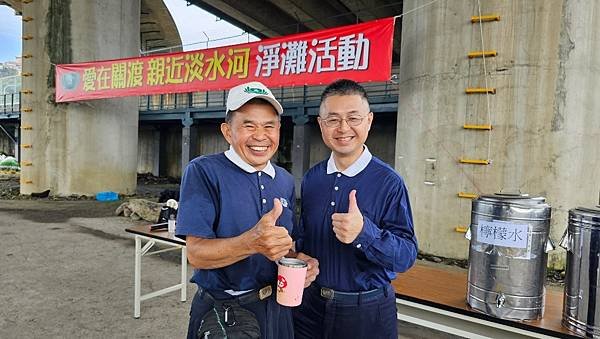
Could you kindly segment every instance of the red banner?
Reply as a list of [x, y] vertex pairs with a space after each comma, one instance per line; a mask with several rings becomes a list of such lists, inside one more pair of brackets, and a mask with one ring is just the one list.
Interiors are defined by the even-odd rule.
[[391, 61], [394, 27], [394, 17], [365, 23], [259, 41], [250, 43], [201, 50], [95, 62], [56, 65], [56, 101], [60, 102], [153, 94], [190, 92], [227, 89], [239, 84], [251, 81], [259, 81], [270, 87], [326, 84], [340, 78], [348, 78], [357, 81], [387, 81], [391, 73]]

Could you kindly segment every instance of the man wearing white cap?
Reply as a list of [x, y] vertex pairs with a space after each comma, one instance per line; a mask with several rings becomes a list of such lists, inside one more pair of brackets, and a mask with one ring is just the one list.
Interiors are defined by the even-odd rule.
[[[288, 254], [293, 244], [295, 194], [293, 177], [286, 171], [270, 162], [278, 147], [282, 107], [268, 88], [257, 81], [233, 87], [228, 93], [225, 123], [221, 124], [221, 132], [231, 147], [225, 152], [196, 158], [189, 163], [182, 178], [180, 202], [177, 220], [177, 235], [186, 239], [188, 258], [195, 270], [192, 280], [199, 287], [192, 303], [187, 338], [219, 337], [278, 338], [293, 338], [292, 316], [289, 308], [278, 305], [275, 300], [272, 286], [276, 281], [276, 260]], [[305, 286], [313, 281], [318, 271], [316, 260], [299, 252], [298, 257], [310, 263]]]

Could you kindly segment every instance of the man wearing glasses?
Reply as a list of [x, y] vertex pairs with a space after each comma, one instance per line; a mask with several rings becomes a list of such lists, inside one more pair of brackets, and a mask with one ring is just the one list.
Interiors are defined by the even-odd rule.
[[320, 272], [313, 284], [305, 290], [302, 305], [294, 309], [294, 329], [296, 338], [397, 338], [397, 326], [395, 294], [390, 282], [396, 277], [396, 272], [404, 272], [413, 265], [417, 254], [417, 242], [414, 234], [412, 216], [407, 190], [401, 177], [390, 166], [371, 154], [365, 144], [374, 116], [370, 110], [366, 90], [354, 81], [342, 79], [331, 84], [323, 92], [318, 120], [324, 143], [333, 151], [330, 157], [314, 166], [305, 174], [302, 184], [302, 213], [299, 227], [301, 235], [296, 244], [298, 250], [318, 259]]

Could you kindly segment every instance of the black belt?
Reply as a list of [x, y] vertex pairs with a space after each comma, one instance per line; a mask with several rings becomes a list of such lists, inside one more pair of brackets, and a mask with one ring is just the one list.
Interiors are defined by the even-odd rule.
[[208, 291], [203, 289], [198, 291], [202, 296], [203, 300], [208, 301], [214, 304], [229, 302], [235, 302], [240, 305], [244, 305], [253, 303], [267, 299], [273, 294], [273, 288], [270, 284], [260, 289], [251, 291], [240, 295], [235, 296], [231, 296], [231, 298], [219, 299], [216, 298], [212, 295]]
[[333, 300], [337, 301], [341, 303], [356, 304], [378, 299], [383, 295], [387, 296], [390, 285], [366, 291], [352, 292], [347, 292], [337, 291], [329, 288], [317, 286], [314, 282], [310, 287], [314, 286], [317, 290], [321, 297], [328, 300]]

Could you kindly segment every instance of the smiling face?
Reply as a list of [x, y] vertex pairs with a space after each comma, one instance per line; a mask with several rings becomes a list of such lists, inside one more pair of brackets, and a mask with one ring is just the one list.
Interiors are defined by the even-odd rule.
[[318, 119], [324, 143], [332, 150], [333, 154], [336, 159], [344, 159], [350, 163], [356, 160], [361, 154], [363, 150], [363, 145], [367, 139], [373, 118], [373, 113], [369, 111], [369, 106], [366, 100], [356, 93], [349, 95], [332, 95], [327, 97], [322, 103], [320, 110], [320, 115]]
[[274, 108], [269, 104], [265, 102], [250, 102], [245, 104], [233, 113], [229, 113], [233, 115], [229, 122], [221, 124], [221, 130], [225, 138], [239, 156], [247, 163], [258, 170], [262, 170], [277, 151], [280, 133], [280, 124], [279, 117]]

